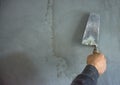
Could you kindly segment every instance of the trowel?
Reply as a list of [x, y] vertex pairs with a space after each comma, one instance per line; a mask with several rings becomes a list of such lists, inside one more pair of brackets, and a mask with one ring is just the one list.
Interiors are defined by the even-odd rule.
[[89, 15], [85, 30], [83, 35], [82, 44], [85, 45], [94, 47], [93, 53], [98, 52], [98, 47], [99, 35], [100, 21], [100, 16], [98, 14], [94, 13], [90, 13], [90, 15]]

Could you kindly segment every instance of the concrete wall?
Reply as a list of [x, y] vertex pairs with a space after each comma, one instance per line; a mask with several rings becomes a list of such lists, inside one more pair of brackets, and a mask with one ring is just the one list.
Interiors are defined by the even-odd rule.
[[4, 85], [70, 85], [72, 79], [82, 71], [86, 64], [86, 59], [87, 55], [91, 53], [93, 48], [84, 46], [81, 45], [81, 40], [84, 29], [87, 21], [88, 15], [90, 12], [94, 12], [99, 13], [101, 17], [100, 38], [99, 45], [101, 52], [103, 52], [107, 58], [108, 65], [107, 70], [104, 75], [100, 76], [98, 83], [98, 85], [120, 85], [120, 63], [119, 65], [120, 59], [120, 19], [120, 0], [0, 0], [0, 77], [1, 81], [0, 82]]

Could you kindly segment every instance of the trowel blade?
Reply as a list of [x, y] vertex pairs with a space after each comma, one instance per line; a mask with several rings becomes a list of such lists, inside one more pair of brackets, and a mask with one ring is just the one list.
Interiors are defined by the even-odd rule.
[[84, 45], [88, 45], [92, 46], [95, 45], [93, 46], [98, 46], [99, 35], [100, 21], [100, 16], [98, 14], [94, 13], [90, 13], [86, 27], [84, 33], [82, 41], [83, 46]]

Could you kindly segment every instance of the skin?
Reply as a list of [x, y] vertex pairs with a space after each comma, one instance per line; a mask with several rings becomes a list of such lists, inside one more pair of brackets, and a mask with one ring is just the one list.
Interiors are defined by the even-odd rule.
[[106, 70], [106, 60], [105, 56], [101, 53], [97, 52], [93, 52], [93, 54], [90, 54], [87, 58], [87, 64], [89, 65], [93, 65], [98, 71], [99, 75], [103, 74]]

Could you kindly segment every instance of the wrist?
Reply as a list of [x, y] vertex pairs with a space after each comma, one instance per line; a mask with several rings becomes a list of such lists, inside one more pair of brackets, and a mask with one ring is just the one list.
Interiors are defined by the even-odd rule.
[[98, 72], [99, 75], [101, 75], [101, 73], [98, 66], [96, 64], [92, 63], [93, 64], [89, 64], [87, 65], [91, 65], [95, 67]]
[[89, 65], [86, 66], [82, 73], [84, 75], [88, 76], [93, 79], [93, 80], [98, 79], [99, 75], [98, 71], [97, 70], [94, 66], [89, 64]]

